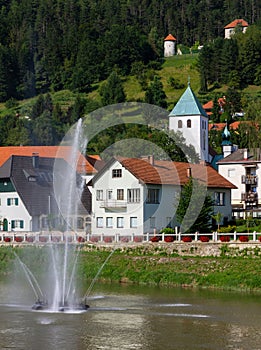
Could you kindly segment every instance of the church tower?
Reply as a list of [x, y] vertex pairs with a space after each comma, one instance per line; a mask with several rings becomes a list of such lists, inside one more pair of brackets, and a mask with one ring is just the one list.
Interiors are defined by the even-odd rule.
[[200, 160], [204, 161], [209, 162], [208, 130], [208, 116], [197, 98], [191, 88], [189, 83], [187, 88], [169, 115], [169, 129], [176, 131], [174, 132], [180, 131], [183, 135], [186, 141], [187, 145], [191, 144], [195, 149], [199, 156]]

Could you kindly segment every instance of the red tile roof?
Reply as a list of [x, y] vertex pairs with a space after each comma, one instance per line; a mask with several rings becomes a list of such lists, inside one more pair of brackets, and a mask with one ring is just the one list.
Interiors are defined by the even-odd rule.
[[[53, 158], [57, 157], [62, 158], [69, 161], [71, 146], [13, 146], [7, 147], [0, 147], [0, 166], [2, 166], [6, 161], [8, 159], [13, 155], [30, 156], [34, 153], [38, 153], [40, 157], [46, 157]], [[84, 174], [92, 174], [97, 172], [94, 163], [100, 161], [100, 157], [96, 155], [87, 156], [87, 160], [79, 151], [78, 159], [77, 172]]]
[[171, 34], [169, 34], [169, 35], [165, 37], [164, 41], [176, 41], [176, 38]]
[[194, 164], [179, 162], [166, 161], [158, 160], [154, 160], [154, 166], [148, 160], [133, 158], [119, 158], [120, 163], [137, 178], [141, 181], [147, 184], [181, 185], [187, 184], [189, 178], [188, 175], [188, 170], [190, 167], [191, 171], [192, 177], [201, 181], [207, 184], [207, 187], [218, 188], [228, 188], [232, 189], [236, 187], [222, 176], [213, 168], [209, 165], [201, 164]]
[[[222, 131], [225, 128], [226, 124], [227, 123], [209, 123], [208, 128], [210, 129], [208, 130], [215, 129], [218, 131]], [[237, 130], [240, 124], [243, 123], [247, 123], [244, 121], [236, 121], [234, 122], [229, 125], [229, 129], [232, 130]]]
[[237, 19], [233, 21], [224, 27], [225, 29], [234, 28], [238, 25], [241, 25], [243, 27], [248, 27], [248, 23], [243, 19]]

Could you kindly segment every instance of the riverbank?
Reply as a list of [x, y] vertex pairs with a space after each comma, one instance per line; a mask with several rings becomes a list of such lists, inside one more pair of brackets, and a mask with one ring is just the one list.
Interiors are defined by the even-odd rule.
[[[230, 244], [207, 244], [199, 242], [191, 244], [181, 243], [177, 244], [154, 243], [130, 245], [105, 245], [83, 244], [79, 245], [80, 251], [77, 277], [82, 281], [93, 280], [112, 251], [113, 253], [104, 266], [98, 276], [98, 280], [105, 282], [111, 282], [156, 285], [171, 287], [178, 286], [193, 288], [213, 288], [229, 290], [239, 290], [261, 292], [261, 245], [248, 243]], [[45, 246], [38, 246], [16, 247], [0, 247], [0, 272], [2, 276], [11, 273], [9, 266], [15, 258], [13, 250], [19, 255], [23, 262], [40, 270], [45, 258]]]

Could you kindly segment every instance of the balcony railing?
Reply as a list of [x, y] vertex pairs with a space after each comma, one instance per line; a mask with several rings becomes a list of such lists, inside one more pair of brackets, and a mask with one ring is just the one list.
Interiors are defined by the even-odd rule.
[[126, 201], [118, 200], [105, 200], [107, 201], [102, 201], [100, 204], [100, 208], [125, 208], [127, 207], [127, 203]]
[[246, 184], [255, 185], [257, 184], [258, 178], [256, 175], [242, 175], [241, 180], [242, 184]]
[[258, 194], [255, 192], [247, 192], [245, 193], [241, 193], [241, 200], [246, 202], [249, 203], [257, 204], [258, 202]]

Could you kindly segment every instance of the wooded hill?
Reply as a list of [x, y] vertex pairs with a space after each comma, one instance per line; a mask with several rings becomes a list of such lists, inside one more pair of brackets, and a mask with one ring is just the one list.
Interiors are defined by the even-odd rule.
[[177, 38], [177, 42], [190, 48], [196, 43], [205, 44], [218, 37], [224, 37], [223, 27], [236, 18], [244, 18], [250, 25], [259, 21], [261, 16], [261, 9], [260, 0], [221, 0], [215, 1], [203, 0], [199, 1], [191, 0], [138, 0], [113, 0], [109, 1], [99, 0], [1, 0], [0, 5], [1, 16], [0, 31], [0, 101], [5, 101], [11, 98], [21, 99], [30, 97], [50, 91], [57, 91], [65, 89], [76, 90], [80, 92], [89, 92], [93, 83], [106, 79], [113, 69], [117, 69], [120, 75], [129, 75], [136, 62], [151, 66], [153, 62], [160, 62], [163, 54], [163, 39], [170, 32]]

